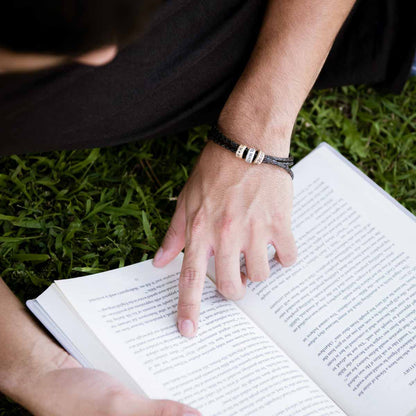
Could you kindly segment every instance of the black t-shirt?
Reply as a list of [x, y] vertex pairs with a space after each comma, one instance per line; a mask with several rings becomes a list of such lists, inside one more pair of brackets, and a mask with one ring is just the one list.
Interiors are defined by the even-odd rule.
[[[256, 40], [267, 0], [208, 0], [197, 2], [190, 0], [170, 0], [165, 2], [141, 38], [121, 52], [113, 62], [103, 67], [94, 68], [77, 65], [29, 74], [0, 76], [0, 155], [58, 149], [116, 145], [129, 141], [171, 134], [198, 124], [214, 122], [246, 63]], [[413, 0], [359, 0], [339, 33], [316, 84], [317, 88], [366, 83], [387, 91], [399, 92], [407, 79], [415, 51], [416, 39], [416, 14], [413, 10]]]
[[336, 40], [319, 79], [317, 85], [322, 81], [323, 85], [366, 84], [377, 86], [381, 91], [399, 93], [407, 79], [416, 50], [416, 9], [414, 0], [362, 0], [357, 2], [355, 6], [340, 32]]

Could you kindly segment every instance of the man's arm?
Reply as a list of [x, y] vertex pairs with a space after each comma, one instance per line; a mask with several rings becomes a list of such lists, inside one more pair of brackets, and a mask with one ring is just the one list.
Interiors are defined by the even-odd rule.
[[251, 144], [273, 154], [287, 155], [289, 151], [291, 134], [298, 113], [323, 66], [337, 33], [351, 10], [355, 0], [270, 0], [264, 21], [258, 40], [249, 62], [228, 100], [220, 116], [219, 125], [230, 134], [249, 140]]
[[98, 416], [108, 415], [129, 416], [198, 416], [198, 412], [184, 405], [169, 401], [158, 401], [142, 398], [131, 392], [122, 385], [103, 372], [82, 368], [79, 363], [58, 346], [35, 324], [22, 305], [15, 297], [0, 277], [0, 391], [7, 395], [25, 407], [36, 416], [77, 416], [81, 415]]
[[[3, 342], [0, 342], [0, 390], [18, 402], [26, 406], [30, 405], [37, 381], [43, 374], [63, 366], [72, 360], [66, 352], [51, 341], [43, 331], [35, 324], [26, 311], [24, 307], [12, 293], [0, 277], [0, 338]], [[77, 366], [77, 362], [73, 359], [72, 365]]]
[[[267, 165], [254, 166], [245, 164], [231, 153], [210, 142], [203, 151], [195, 168], [179, 197], [176, 211], [161, 247], [154, 260], [155, 266], [163, 266], [169, 262], [186, 246], [179, 286], [178, 327], [183, 335], [192, 337], [196, 333], [202, 289], [209, 256], [215, 254], [217, 288], [222, 294], [231, 299], [237, 299], [244, 295], [246, 276], [240, 276], [239, 263], [240, 252], [245, 253], [248, 278], [254, 281], [264, 280], [269, 274], [266, 246], [271, 242], [275, 247], [278, 260], [285, 266], [293, 264], [296, 259], [296, 246], [291, 230], [292, 184], [289, 175], [281, 169]], [[226, 103], [219, 119], [219, 125], [225, 134], [236, 141], [276, 156], [286, 157], [289, 153], [291, 133], [299, 110], [318, 76], [338, 31], [352, 8], [355, 0], [271, 0], [264, 21], [259, 37], [249, 63]]]

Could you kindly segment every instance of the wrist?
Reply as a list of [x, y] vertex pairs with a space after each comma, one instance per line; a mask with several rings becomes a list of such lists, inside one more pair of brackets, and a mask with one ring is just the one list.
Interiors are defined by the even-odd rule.
[[290, 150], [290, 144], [294, 120], [288, 117], [280, 117], [272, 107], [268, 107], [263, 104], [248, 103], [245, 101], [229, 99], [223, 109], [218, 120], [218, 126], [225, 135], [236, 142], [259, 149], [268, 154], [280, 157], [288, 157]]
[[266, 182], [277, 179], [292, 182], [290, 176], [285, 170], [269, 164], [264, 164], [258, 165], [250, 164], [241, 159], [237, 158], [234, 153], [215, 143], [211, 140], [209, 140], [202, 152], [199, 161], [199, 169], [206, 173], [207, 177], [215, 181], [220, 178], [230, 184], [231, 186], [237, 182], [248, 183], [259, 178]]
[[40, 390], [41, 382], [42, 378], [48, 373], [55, 370], [69, 366], [76, 366], [77, 362], [71, 357], [61, 348], [48, 339], [43, 339], [34, 343], [30, 353], [25, 356], [23, 354], [19, 360], [14, 360], [14, 364], [4, 368], [0, 372], [0, 391], [18, 403], [27, 408], [31, 408], [39, 399], [42, 394]]
[[208, 135], [209, 139], [218, 145], [231, 152], [239, 159], [244, 159], [246, 163], [257, 165], [274, 165], [286, 171], [291, 176], [292, 180], [294, 176], [291, 167], [293, 164], [293, 157], [278, 157], [264, 153], [261, 149], [258, 149], [236, 142], [229, 137], [225, 136], [219, 127], [214, 125], [211, 129]]

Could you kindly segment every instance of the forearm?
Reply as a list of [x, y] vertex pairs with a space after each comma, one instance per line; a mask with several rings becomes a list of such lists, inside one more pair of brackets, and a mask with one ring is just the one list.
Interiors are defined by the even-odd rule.
[[68, 354], [54, 343], [50, 339], [33, 321], [23, 306], [7, 287], [0, 277], [0, 391], [11, 397], [22, 404], [28, 406], [32, 394], [36, 394], [36, 381], [43, 374], [49, 371], [60, 367], [69, 358]]
[[220, 116], [219, 124], [224, 130], [250, 145], [275, 154], [286, 155], [289, 151], [291, 132], [298, 113], [317, 77], [326, 59], [337, 33], [351, 10], [355, 0], [271, 0], [264, 21], [257, 43], [247, 66], [229, 98]]

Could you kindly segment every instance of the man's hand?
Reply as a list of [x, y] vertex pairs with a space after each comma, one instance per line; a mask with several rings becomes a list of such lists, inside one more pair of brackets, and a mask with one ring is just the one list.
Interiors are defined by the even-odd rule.
[[[266, 255], [266, 243], [271, 242], [275, 245], [280, 262], [284, 265], [290, 265], [296, 258], [296, 249], [290, 226], [292, 199], [291, 179], [287, 173], [273, 166], [248, 166], [225, 150], [209, 142], [204, 150], [196, 167], [179, 198], [176, 212], [161, 248], [154, 260], [155, 266], [165, 266], [185, 246], [185, 255], [179, 285], [178, 326], [181, 333], [186, 336], [193, 336], [196, 332], [200, 299], [209, 255], [215, 254], [217, 287], [224, 295], [233, 299], [240, 298], [244, 292], [245, 278], [240, 276], [239, 265], [240, 250], [246, 255], [248, 278], [255, 281], [265, 279], [269, 273]], [[338, 31], [354, 4], [354, 0], [270, 0], [260, 34], [248, 64], [226, 103], [219, 120], [220, 127], [226, 135], [235, 141], [277, 156], [286, 157], [289, 151], [291, 134], [297, 114], [319, 73]]]
[[35, 416], [78, 416], [83, 415], [96, 416], [196, 416], [201, 414], [182, 404], [170, 401], [152, 400], [141, 397], [133, 393], [107, 374], [96, 370], [81, 368], [77, 362], [69, 356], [62, 368], [50, 371], [42, 375], [38, 380], [31, 397], [27, 396], [23, 403]]
[[186, 248], [179, 285], [178, 325], [180, 331], [184, 336], [192, 337], [196, 332], [202, 291], [209, 257], [215, 254], [216, 280], [217, 288], [226, 297], [233, 300], [240, 299], [244, 294], [246, 281], [246, 277], [240, 273], [240, 252], [244, 253], [246, 261], [247, 278], [253, 281], [264, 281], [269, 275], [267, 252], [267, 246], [269, 242], [275, 246], [278, 259], [284, 267], [293, 264], [296, 258], [296, 248], [291, 228], [292, 188], [292, 179], [283, 169], [267, 165], [249, 165], [218, 145], [209, 142], [203, 151], [195, 168], [179, 197], [177, 207], [170, 226], [162, 245], [162, 257], [155, 256], [154, 264], [160, 267], [170, 262], [185, 246]]

